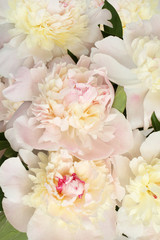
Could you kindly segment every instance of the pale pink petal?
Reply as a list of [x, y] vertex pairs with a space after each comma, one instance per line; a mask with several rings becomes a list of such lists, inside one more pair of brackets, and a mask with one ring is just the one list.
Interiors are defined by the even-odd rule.
[[31, 182], [28, 177], [28, 174], [26, 170], [22, 164], [19, 158], [18, 157], [16, 158], [10, 158], [4, 162], [1, 166], [0, 171], [0, 183], [1, 187], [4, 192], [6, 197], [10, 200], [14, 202], [18, 202], [22, 200], [21, 198], [30, 191], [31, 183]]
[[24, 140], [23, 142], [21, 138], [19, 135], [18, 136], [14, 128], [11, 128], [5, 131], [5, 136], [6, 138], [9, 142], [11, 146], [11, 147], [13, 150], [18, 152], [20, 148], [21, 149], [22, 148], [27, 149], [32, 151], [33, 149], [33, 147], [25, 143], [24, 144]]
[[[77, 157], [83, 160], [97, 160], [104, 159], [108, 157], [112, 154], [113, 154], [114, 150], [112, 145], [106, 143], [99, 139], [95, 140], [97, 141], [92, 140], [92, 150], [89, 151], [88, 149], [83, 147], [79, 147], [79, 149], [77, 149], [76, 150], [76, 146], [72, 145], [72, 143], [70, 142], [67, 143], [69, 144], [71, 145], [64, 145]], [[77, 150], [77, 152], [74, 151]], [[77, 147], [77, 148], [78, 148], [78, 144]], [[73, 147], [73, 151], [72, 149]]]
[[115, 118], [108, 121], [107, 124], [112, 126], [115, 127], [115, 131], [114, 136], [115, 136], [108, 144], [114, 148], [114, 152], [113, 153], [114, 155], [119, 154], [123, 154], [127, 152], [132, 148], [133, 144], [133, 137], [131, 127], [129, 123], [125, 118], [124, 115], [117, 110], [116, 109], [112, 109], [110, 114], [115, 114]]
[[146, 95], [144, 99], [144, 128], [148, 128], [151, 123], [151, 116], [154, 111], [155, 111], [156, 115], [158, 118], [159, 120], [160, 118], [160, 96], [159, 92], [155, 92], [149, 91]]
[[15, 78], [16, 82], [4, 90], [3, 93], [6, 98], [14, 102], [21, 101], [30, 101], [34, 98], [33, 97], [37, 92], [38, 86], [38, 82], [45, 78], [46, 74], [46, 67], [42, 65], [43, 66], [40, 66], [35, 69], [33, 67], [30, 71], [28, 68], [23, 67], [19, 69], [15, 76]]
[[47, 66], [50, 67], [48, 68], [52, 70], [54, 65], [55, 64], [64, 63], [62, 62], [69, 64], [75, 64], [75, 63], [69, 55], [64, 55], [66, 56], [58, 57], [54, 58], [53, 60], [49, 62]]
[[4, 198], [2, 202], [3, 206], [3, 209], [5, 213], [5, 215], [7, 219], [14, 227], [15, 228], [21, 232], [26, 232], [27, 230], [28, 223], [34, 212], [34, 209], [30, 207], [26, 206], [21, 202], [15, 203], [5, 198]]
[[138, 84], [131, 87], [125, 87], [124, 89], [126, 93], [127, 97], [126, 110], [127, 108], [127, 118], [129, 121], [133, 129], [139, 128], [144, 126], [144, 112], [143, 103], [145, 96], [147, 92], [147, 90], [142, 84]]
[[24, 115], [28, 109], [31, 104], [31, 102], [24, 102], [17, 110], [13, 115], [9, 121], [8, 121], [7, 125], [7, 129], [11, 128], [12, 126], [13, 128], [13, 125], [16, 119], [22, 115]]
[[160, 131], [156, 132], [155, 132], [149, 135], [149, 136], [144, 142], [141, 146], [140, 151], [142, 156], [145, 160], [149, 162], [153, 159], [157, 157], [160, 158]]
[[66, 228], [66, 226], [62, 226], [61, 223], [58, 222], [57, 218], [52, 218], [44, 212], [44, 214], [41, 210], [37, 209], [29, 222], [28, 227], [27, 233], [28, 237], [28, 240], [42, 240], [46, 239], [47, 240], [51, 240], [55, 239], [56, 240], [60, 240], [65, 238], [65, 240], [69, 240], [73, 239], [72, 231], [71, 230]]
[[[32, 96], [33, 97], [31, 86], [32, 88], [32, 81], [31, 77], [30, 72], [27, 68], [20, 68], [22, 69], [18, 70], [18, 76], [14, 78], [16, 78], [16, 82], [10, 86], [4, 89], [3, 94], [5, 97], [11, 101], [15, 102], [20, 101], [28, 101], [32, 100]], [[20, 78], [20, 75], [22, 75], [22, 80], [18, 79]]]
[[[22, 64], [24, 61], [23, 59], [19, 58], [18, 57], [17, 53], [17, 49], [14, 49], [8, 45], [5, 45], [5, 48], [1, 48], [0, 51], [0, 75], [1, 75], [5, 77], [9, 77], [9, 74], [12, 73], [14, 74]], [[14, 58], [14, 62], [13, 60]]]
[[[39, 141], [43, 135], [44, 131], [44, 129], [40, 128], [39, 129], [36, 125], [30, 124], [30, 121], [27, 116], [23, 115], [21, 115], [15, 122], [14, 121], [13, 128], [8, 129], [5, 133], [6, 138], [7, 138], [10, 143], [11, 147], [16, 151], [19, 151], [19, 149], [25, 149], [32, 150], [33, 148], [38, 149], [43, 149], [51, 151], [53, 151], [57, 150], [57, 145], [55, 142], [47, 141]], [[16, 138], [16, 142], [15, 140]]]

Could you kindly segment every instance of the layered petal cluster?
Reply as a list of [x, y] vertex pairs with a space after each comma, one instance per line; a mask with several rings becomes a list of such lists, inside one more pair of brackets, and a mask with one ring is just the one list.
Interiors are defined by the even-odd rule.
[[[122, 203], [122, 207], [118, 210], [118, 230], [121, 236], [122, 232], [129, 237], [138, 240], [148, 239], [153, 239], [158, 240], [160, 237], [160, 216], [159, 212], [160, 206], [160, 152], [159, 144], [160, 138], [160, 132], [153, 132], [144, 142], [142, 136], [137, 136], [136, 145], [138, 141], [138, 144], [132, 152], [132, 155], [130, 155], [130, 160], [129, 166], [131, 171], [129, 183], [126, 187], [127, 193], [124, 198]], [[136, 156], [133, 159], [132, 156]], [[137, 149], [137, 153], [135, 150]], [[140, 146], [137, 148], [138, 145]]]
[[84, 0], [80, 1], [72, 0], [63, 1], [59, 0], [12, 0], [2, 1], [0, 3], [0, 32], [2, 36], [0, 43], [0, 75], [7, 77], [9, 73], [15, 73], [20, 66], [25, 66], [30, 67], [39, 60], [41, 60], [45, 63], [55, 57], [65, 55], [68, 49], [77, 56], [84, 54], [88, 54], [95, 41], [102, 39], [102, 35], [98, 25], [101, 24], [109, 25], [108, 20], [112, 17], [109, 11], [92, 5], [92, 0]]
[[22, 106], [24, 106], [17, 113], [17, 120], [15, 116], [14, 121], [8, 124], [8, 129], [5, 134], [14, 150], [18, 150], [22, 147], [35, 149], [56, 150], [62, 147], [66, 148], [76, 156], [86, 160], [93, 159], [101, 159], [109, 156], [126, 152], [132, 145], [132, 133], [129, 123], [121, 113], [115, 109], [111, 109], [114, 97], [114, 91], [112, 86], [107, 77], [106, 68], [90, 70], [90, 59], [86, 57], [82, 57], [77, 65], [64, 62], [54, 63], [49, 70], [43, 65], [37, 67], [30, 70], [26, 69], [22, 69], [21, 74], [16, 83], [9, 88], [4, 92], [5, 96], [14, 101], [27, 100]]
[[[6, 160], [0, 168], [0, 183], [6, 198], [3, 199], [3, 207], [7, 218], [17, 230], [27, 232], [28, 240], [44, 240], [63, 239], [65, 235], [65, 240], [102, 239], [107, 239], [112, 240], [115, 236], [115, 229], [116, 225], [115, 212], [116, 199], [121, 200], [124, 194], [124, 189], [117, 185], [114, 181], [115, 177], [112, 176], [113, 167], [110, 160], [88, 161], [81, 161], [69, 154], [67, 150], [62, 149], [57, 152], [50, 152], [46, 153], [40, 152], [36, 155], [27, 150], [20, 150], [20, 155], [23, 161], [27, 164], [28, 170], [25, 169], [19, 157]], [[116, 195], [119, 191], [119, 196]]]
[[160, 16], [156, 15], [150, 20], [134, 23], [130, 25], [125, 29], [124, 36], [124, 41], [116, 37], [109, 37], [102, 40], [96, 43], [97, 48], [92, 50], [92, 57], [98, 67], [107, 67], [109, 79], [118, 84], [125, 87], [124, 88], [127, 95], [127, 116], [131, 124], [133, 129], [140, 127], [148, 128], [151, 124], [150, 119], [154, 110], [159, 119], [160, 117], [160, 70], [160, 39], [159, 26]]
[[[114, 6], [118, 13], [122, 22], [123, 29], [124, 28], [130, 23], [136, 22], [140, 20], [149, 20], [153, 15], [158, 14], [160, 13], [160, 1], [158, 0], [153, 0], [155, 1], [149, 0], [131, 0], [133, 1], [127, 0], [109, 0], [108, 2]], [[102, 0], [101, 1], [102, 3]]]
[[4, 97], [3, 92], [3, 91], [14, 83], [14, 80], [10, 78], [11, 79], [6, 79], [2, 77], [0, 79], [0, 132], [5, 131], [5, 126], [12, 117], [19, 107], [21, 106], [22, 102], [14, 102], [9, 100]]

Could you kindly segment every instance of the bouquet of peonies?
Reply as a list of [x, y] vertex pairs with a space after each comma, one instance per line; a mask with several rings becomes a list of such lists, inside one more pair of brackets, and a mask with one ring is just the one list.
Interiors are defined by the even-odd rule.
[[0, 0], [0, 166], [0, 239], [7, 240], [146, 240], [160, 240], [160, 0], [4, 0]]

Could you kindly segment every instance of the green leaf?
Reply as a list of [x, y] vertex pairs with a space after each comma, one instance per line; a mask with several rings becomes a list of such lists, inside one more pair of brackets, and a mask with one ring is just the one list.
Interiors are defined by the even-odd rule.
[[6, 140], [4, 133], [5, 132], [1, 132], [0, 135], [0, 140]]
[[72, 59], [76, 64], [78, 62], [78, 58], [71, 52], [68, 50], [67, 51], [68, 54]]
[[122, 113], [124, 112], [126, 105], [126, 101], [127, 99], [126, 94], [123, 87], [122, 86], [118, 86], [118, 88], [117, 88], [114, 100], [112, 107], [117, 109], [118, 110]]
[[4, 154], [4, 155], [6, 158], [15, 157], [17, 156], [17, 152], [16, 152], [10, 147], [8, 148], [7, 148]]
[[113, 6], [107, 1], [105, 1], [103, 7], [103, 9], [107, 9], [111, 12], [112, 16], [112, 19], [108, 21], [110, 21], [112, 23], [113, 27], [114, 28], [112, 28], [108, 26], [104, 25], [104, 31], [102, 31], [103, 37], [114, 36], [116, 36], [122, 39], [123, 37], [123, 30], [121, 21], [119, 16], [117, 12]]
[[13, 228], [6, 219], [6, 218], [3, 212], [1, 212], [0, 215], [0, 240], [26, 240], [28, 239], [26, 234], [24, 233], [22, 233]]
[[6, 148], [10, 147], [10, 146], [9, 142], [5, 140], [1, 140], [0, 143], [0, 150], [6, 149]]
[[2, 208], [2, 200], [4, 196], [4, 194], [1, 188], [0, 189], [0, 213], [3, 209]]
[[160, 131], [160, 122], [156, 116], [156, 115], [154, 111], [151, 117], [151, 119], [152, 125], [155, 131]]

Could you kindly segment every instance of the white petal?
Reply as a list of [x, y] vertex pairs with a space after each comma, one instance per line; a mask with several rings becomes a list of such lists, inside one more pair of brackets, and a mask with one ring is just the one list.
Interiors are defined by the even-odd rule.
[[28, 177], [28, 174], [26, 170], [22, 164], [18, 156], [15, 158], [10, 158], [4, 162], [1, 166], [0, 171], [0, 184], [5, 195], [8, 199], [14, 202], [18, 202], [21, 201], [21, 198], [30, 191], [31, 186], [31, 182]]
[[[50, 240], [60, 240], [62, 239], [69, 240], [73, 239], [72, 232], [70, 229], [68, 230], [65, 225], [60, 222], [58, 222], [57, 218], [52, 218], [45, 213], [44, 214], [41, 210], [37, 209], [31, 219], [28, 225], [28, 229], [27, 233], [28, 237], [28, 240], [45, 240], [43, 239]], [[68, 228], [70, 227], [67, 224]]]
[[151, 123], [151, 116], [154, 111], [155, 111], [156, 115], [158, 118], [159, 120], [160, 118], [160, 96], [159, 92], [153, 92], [149, 91], [146, 96], [144, 100], [144, 112], [145, 128], [147, 129]]
[[139, 84], [131, 87], [125, 87], [124, 89], [126, 93], [127, 97], [126, 110], [127, 108], [127, 118], [131, 124], [132, 128], [133, 129], [134, 129], [145, 126], [144, 125], [144, 113], [143, 104], [145, 96], [147, 92], [147, 90], [141, 85], [143, 84]]
[[149, 162], [154, 158], [159, 157], [160, 159], [160, 131], [156, 132], [155, 132], [150, 135], [149, 136], [142, 145], [140, 149], [142, 156], [145, 160]]
[[8, 221], [18, 230], [22, 232], [26, 232], [27, 230], [27, 226], [30, 219], [34, 212], [34, 209], [30, 207], [26, 206], [25, 206], [21, 203], [15, 203], [11, 201], [7, 200], [9, 199], [4, 198], [2, 204], [3, 204], [3, 208]]
[[27, 164], [29, 168], [36, 168], [38, 167], [38, 163], [39, 159], [34, 153], [28, 150], [22, 149], [20, 149], [19, 154], [23, 161]]
[[97, 53], [99, 52], [110, 56], [114, 58], [117, 61], [126, 67], [130, 69], [133, 68], [135, 68], [135, 65], [132, 60], [128, 54], [123, 40], [117, 37], [112, 36], [108, 36], [110, 37], [105, 38], [102, 40], [95, 43], [95, 46], [98, 48]]
[[108, 74], [109, 79], [114, 82], [122, 86], [128, 85], [135, 84], [139, 82], [136, 75], [128, 68], [127, 68], [121, 64], [113, 58], [111, 56], [99, 53], [98, 53], [93, 56], [93, 62], [96, 63], [92, 65], [93, 69], [95, 67], [106, 67]]

